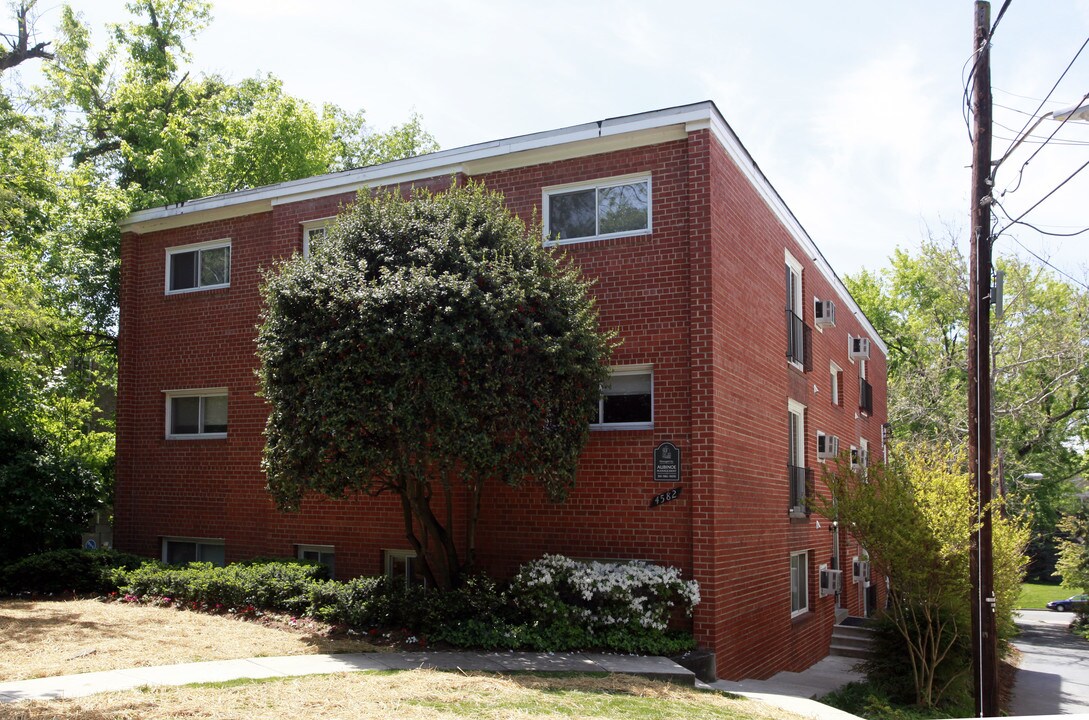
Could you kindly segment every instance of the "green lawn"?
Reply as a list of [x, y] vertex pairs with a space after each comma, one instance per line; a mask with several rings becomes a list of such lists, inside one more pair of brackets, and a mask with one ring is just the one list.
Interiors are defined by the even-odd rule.
[[1045, 609], [1047, 602], [1059, 599], [1064, 599], [1076, 593], [1072, 590], [1056, 585], [1032, 583], [1023, 583], [1018, 603], [1018, 609]]

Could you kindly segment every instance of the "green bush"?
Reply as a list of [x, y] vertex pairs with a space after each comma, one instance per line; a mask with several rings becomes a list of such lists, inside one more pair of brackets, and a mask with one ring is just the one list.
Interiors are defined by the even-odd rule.
[[147, 564], [124, 574], [124, 582], [120, 583], [120, 592], [137, 597], [154, 596], [169, 598], [171, 602], [202, 605], [213, 608], [248, 608], [304, 614], [312, 605], [312, 587], [327, 576], [327, 570], [321, 565], [291, 561], [269, 561], [253, 564], [238, 563], [216, 568], [209, 563], [192, 563], [184, 567]]
[[109, 550], [85, 550], [72, 548], [41, 553], [23, 558], [4, 567], [0, 573], [0, 589], [9, 594], [25, 593], [46, 594], [73, 592], [79, 594], [103, 594], [118, 590], [114, 575], [115, 569], [132, 570], [149, 560], [143, 557]]

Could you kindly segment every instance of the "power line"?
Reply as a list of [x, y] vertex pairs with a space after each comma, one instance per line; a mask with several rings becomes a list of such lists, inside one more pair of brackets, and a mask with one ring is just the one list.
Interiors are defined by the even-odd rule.
[[[1089, 43], [1089, 38], [1088, 36], [1053, 85], [1043, 100], [1039, 104], [1025, 124], [1018, 135], [1023, 135], [1025, 131], [1029, 128], [1031, 121], [1037, 117], [1044, 106], [1048, 102], [1060, 83], [1065, 77], [1074, 63]], [[1007, 153], [1010, 151], [1008, 147]], [[1003, 153], [1004, 158], [1006, 153]]]
[[[1089, 232], [1089, 227], [1083, 228], [1079, 230], [1071, 232], [1060, 232], [1044, 230], [1037, 226], [1021, 220], [1015, 220], [1004, 207], [1001, 203], [996, 200], [993, 204], [998, 207], [1010, 222], [1006, 225], [993, 236], [995, 240], [1004, 233], [1007, 229], [1015, 224], [1024, 225], [1043, 235], [1058, 237], [1074, 237]], [[998, 218], [996, 213], [995, 217]]]
[[1041, 263], [1085, 290], [1089, 291], [1089, 285], [1059, 268], [1029, 248], [1014, 236], [1008, 235], [1007, 237], [1019, 246], [1026, 252]]

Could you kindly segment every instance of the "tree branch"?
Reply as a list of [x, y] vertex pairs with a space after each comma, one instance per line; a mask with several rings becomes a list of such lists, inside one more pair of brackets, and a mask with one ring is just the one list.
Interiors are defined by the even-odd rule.
[[54, 54], [45, 49], [51, 44], [47, 42], [40, 42], [31, 46], [30, 42], [27, 15], [34, 2], [25, 2], [16, 8], [17, 34], [13, 39], [8, 35], [3, 35], [7, 40], [11, 50], [0, 56], [0, 73], [30, 59], [54, 60]]

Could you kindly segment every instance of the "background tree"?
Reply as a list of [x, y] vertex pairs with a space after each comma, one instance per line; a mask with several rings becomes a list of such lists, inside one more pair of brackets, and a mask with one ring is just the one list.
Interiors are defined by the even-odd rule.
[[1057, 564], [1057, 574], [1061, 575], [1063, 587], [1084, 592], [1089, 591], [1089, 502], [1083, 498], [1077, 508], [1063, 517], [1060, 523], [1060, 528], [1065, 534], [1065, 538], [1059, 542], [1059, 556]]
[[[892, 631], [885, 634], [885, 649], [866, 665], [870, 680], [893, 696], [926, 707], [935, 707], [963, 692], [970, 663], [970, 599], [969, 550], [974, 502], [963, 453], [955, 452], [947, 445], [896, 442], [889, 447], [889, 463], [870, 467], [864, 479], [843, 459], [823, 475], [830, 495], [817, 498], [815, 508], [826, 517], [837, 518], [870, 553], [876, 573], [890, 578], [889, 607], [880, 617]], [[1020, 588], [1024, 565], [1023, 551], [1029, 531], [1016, 520], [996, 513], [994, 524], [995, 551], [994, 555], [996, 608], [1000, 636], [1009, 637], [1015, 632], [1012, 616]]]
[[[132, 210], [347, 168], [354, 162], [380, 162], [436, 149], [417, 117], [385, 134], [368, 129], [362, 112], [350, 112], [331, 105], [319, 111], [286, 93], [278, 79], [261, 75], [232, 85], [215, 76], [198, 76], [188, 68], [187, 42], [211, 20], [210, 4], [196, 0], [141, 0], [127, 5], [133, 17], [110, 28], [109, 43], [99, 52], [92, 46], [90, 29], [69, 6], [63, 9], [55, 43], [35, 40], [32, 0], [12, 6], [11, 33], [2, 34], [0, 72], [31, 61], [42, 61], [46, 83], [20, 98], [9, 84], [0, 94], [0, 425], [11, 458], [0, 458], [6, 481], [16, 482], [15, 469], [46, 468], [36, 483], [49, 497], [77, 502], [108, 500], [112, 472], [120, 231], [117, 223]], [[64, 537], [72, 538], [70, 523], [86, 515], [93, 506], [65, 510], [41, 501], [44, 495], [23, 506], [12, 504], [33, 527], [55, 523], [32, 509], [51, 509]]]
[[[1052, 274], [1012, 257], [999, 257], [996, 266], [1005, 271], [1005, 312], [993, 320], [995, 438], [1001, 456], [1010, 512], [1029, 515], [1033, 528], [1031, 577], [1050, 580], [1056, 555], [1055, 530], [1059, 516], [1074, 498], [1073, 479], [1088, 467], [1079, 436], [1089, 417], [1089, 294]], [[961, 444], [967, 436], [967, 264], [953, 240], [930, 237], [914, 254], [897, 249], [889, 268], [878, 273], [864, 271], [845, 279], [851, 292], [889, 346], [888, 398], [889, 418], [897, 437]], [[1024, 474], [1042, 473], [1042, 480], [1026, 481]]]
[[[267, 278], [258, 346], [262, 390], [271, 407], [264, 460], [270, 491], [282, 507], [295, 509], [308, 489], [331, 496], [396, 494], [401, 503], [407, 536], [428, 577], [441, 589], [455, 587], [465, 564], [473, 564], [474, 533], [486, 485], [536, 483], [553, 499], [562, 499], [574, 482], [576, 467], [607, 371], [611, 337], [600, 332], [587, 283], [540, 244], [541, 228], [528, 229], [505, 208], [502, 197], [472, 184], [435, 195], [419, 189], [407, 199], [398, 194], [362, 195], [309, 257], [296, 256]], [[459, 498], [467, 499], [468, 558], [460, 559], [454, 538], [454, 505]]]

